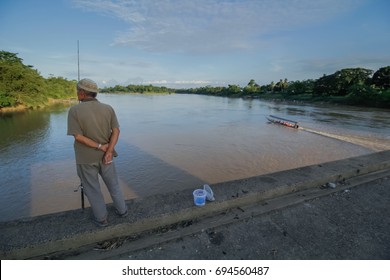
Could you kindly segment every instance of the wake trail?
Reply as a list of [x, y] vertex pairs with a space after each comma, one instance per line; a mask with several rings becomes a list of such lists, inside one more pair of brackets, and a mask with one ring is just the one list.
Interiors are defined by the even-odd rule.
[[299, 129], [307, 132], [335, 139], [353, 144], [372, 149], [376, 151], [380, 151], [389, 150], [390, 148], [390, 142], [385, 140], [377, 139], [373, 140], [362, 137], [356, 136], [350, 136], [352, 135], [346, 136], [337, 134], [311, 129], [309, 128], [299, 127]]

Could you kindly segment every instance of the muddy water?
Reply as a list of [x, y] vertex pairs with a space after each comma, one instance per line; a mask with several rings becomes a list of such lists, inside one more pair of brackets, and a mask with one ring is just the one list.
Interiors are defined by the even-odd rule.
[[[206, 183], [210, 184], [253, 176], [390, 149], [390, 125], [389, 110], [355, 108], [338, 106], [294, 104], [193, 95], [176, 94], [167, 96], [121, 95], [99, 95], [99, 100], [114, 106], [121, 125], [120, 140], [117, 147], [119, 156], [116, 160], [121, 185], [128, 199], [187, 188], [196, 188]], [[76, 174], [73, 150], [73, 138], [66, 135], [66, 121], [68, 108], [57, 107], [47, 110], [3, 115], [0, 119], [0, 221], [9, 220], [80, 208], [80, 193], [76, 192], [79, 180]], [[299, 121], [302, 128], [298, 130], [267, 123], [266, 117], [270, 114]]]

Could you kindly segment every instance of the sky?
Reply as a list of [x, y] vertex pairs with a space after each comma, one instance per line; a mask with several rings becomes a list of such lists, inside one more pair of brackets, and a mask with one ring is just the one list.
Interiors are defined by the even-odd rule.
[[32, 65], [45, 78], [53, 76], [76, 80], [78, 76], [78, 41], [79, 53], [80, 77], [94, 79], [100, 87], [117, 85], [141, 84], [179, 88], [234, 85], [245, 86], [253, 78], [260, 86], [285, 79], [290, 81], [316, 79], [345, 68], [361, 67], [377, 71], [380, 67], [390, 66], [390, 1], [384, 0], [164, 0], [0, 0], [0, 50], [17, 53], [26, 65]]

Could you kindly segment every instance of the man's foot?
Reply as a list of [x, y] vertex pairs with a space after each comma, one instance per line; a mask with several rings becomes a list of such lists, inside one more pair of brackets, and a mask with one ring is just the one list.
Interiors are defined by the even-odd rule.
[[106, 219], [102, 221], [100, 221], [94, 220], [94, 222], [97, 226], [102, 227], [107, 227], [109, 225], [107, 219]]
[[128, 215], [128, 210], [126, 209], [127, 210], [123, 213], [122, 214], [118, 212], [118, 210], [115, 211], [118, 216], [122, 218], [123, 217], [127, 217]]

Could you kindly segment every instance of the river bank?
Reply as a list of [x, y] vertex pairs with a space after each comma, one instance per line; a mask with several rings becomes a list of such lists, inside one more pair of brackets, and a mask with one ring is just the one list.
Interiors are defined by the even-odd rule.
[[[59, 99], [49, 98], [47, 102], [37, 106], [32, 106], [20, 104], [16, 106], [4, 107], [0, 107], [0, 117], [1, 115], [2, 114], [7, 114], [26, 111], [29, 110], [37, 110], [49, 108], [49, 107], [57, 105], [68, 105], [70, 106], [75, 104], [78, 103], [77, 98], [65, 98]], [[103, 94], [122, 94], [143, 95], [166, 95], [175, 94], [174, 92], [164, 93], [155, 92], [157, 93], [151, 92], [136, 92], [132, 93], [126, 92], [118, 92], [114, 93], [108, 92], [100, 92]]]
[[23, 112], [29, 110], [39, 110], [49, 108], [53, 106], [60, 105], [68, 105], [70, 106], [77, 103], [77, 99], [76, 98], [58, 99], [49, 98], [47, 102], [48, 103], [43, 103], [42, 105], [36, 106], [20, 105], [9, 107], [0, 107], [0, 117], [2, 113], [3, 114], [10, 114], [18, 112]]

